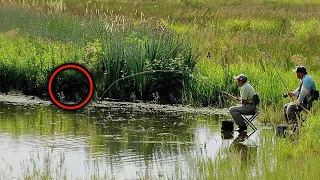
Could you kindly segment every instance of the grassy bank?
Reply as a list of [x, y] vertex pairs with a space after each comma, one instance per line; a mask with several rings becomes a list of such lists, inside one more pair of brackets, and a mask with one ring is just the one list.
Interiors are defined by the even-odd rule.
[[[235, 74], [244, 73], [248, 75], [251, 83], [262, 96], [263, 105], [280, 104], [284, 103], [280, 93], [286, 90], [281, 84], [273, 68], [263, 54], [264, 50], [270, 54], [278, 69], [281, 73], [290, 89], [294, 89], [298, 86], [298, 82], [290, 71], [298, 64], [304, 64], [317, 82], [319, 73], [319, 48], [316, 44], [320, 34], [318, 26], [317, 11], [320, 6], [315, 2], [311, 1], [302, 5], [300, 1], [277, 3], [273, 1], [250, 1], [242, 2], [234, 1], [227, 3], [220, 1], [211, 2], [207, 1], [158, 1], [154, 2], [144, 1], [129, 2], [125, 1], [89, 2], [82, 1], [78, 6], [71, 6], [74, 2], [70, 1], [40, 4], [36, 1], [26, 1], [22, 4], [15, 0], [12, 4], [5, 2], [1, 11], [2, 22], [1, 31], [8, 35], [18, 28], [21, 36], [41, 37], [42, 44], [46, 46], [48, 41], [74, 46], [63, 62], [76, 62], [80, 61], [95, 70], [100, 69], [106, 70], [106, 58], [111, 61], [109, 65], [109, 70], [115, 70], [105, 76], [105, 72], [94, 72], [97, 79], [97, 89], [99, 96], [114, 81], [120, 77], [144, 70], [165, 68], [192, 71], [196, 60], [194, 76], [214, 84], [210, 86], [193, 78], [189, 87], [188, 79], [180, 76], [178, 84], [173, 80], [163, 87], [159, 87], [167, 77], [162, 79], [158, 76], [150, 79], [157, 79], [157, 84], [152, 84], [151, 92], [146, 92], [150, 78], [144, 77], [136, 77], [134, 81], [129, 82], [125, 81], [120, 85], [111, 88], [108, 97], [129, 100], [139, 99], [150, 100], [156, 100], [160, 92], [171, 92], [170, 97], [163, 98], [162, 102], [169, 102], [191, 104], [196, 106], [223, 105], [217, 91], [222, 89], [237, 95], [238, 90], [232, 78]], [[176, 85], [179, 90], [175, 92], [169, 89]], [[176, 11], [169, 11], [172, 6], [176, 5]], [[56, 51], [54, 55], [63, 57], [60, 52]], [[51, 62], [60, 62], [55, 58], [51, 58]], [[163, 11], [157, 11], [151, 8], [166, 9]], [[25, 11], [15, 9], [24, 7]], [[169, 38], [161, 41], [162, 36]], [[132, 84], [125, 88], [123, 84]], [[35, 92], [42, 88], [36, 87]], [[50, 64], [48, 59], [44, 64]], [[200, 54], [198, 60], [196, 54]], [[32, 83], [36, 80], [31, 78]]]
[[[277, 3], [273, 1], [247, 1], [243, 2], [233, 1], [226, 3], [219, 1], [171, 1], [167, 2], [161, 1], [152, 2], [144, 1], [129, 2], [125, 1], [88, 2], [82, 1], [78, 6], [72, 7], [73, 1], [49, 3], [40, 3], [36, 1], [30, 1], [7, 3], [3, 0], [0, 20], [5, 25], [1, 27], [6, 43], [16, 47], [14, 40], [9, 40], [18, 34], [25, 41], [33, 41], [34, 37], [40, 37], [33, 43], [26, 45], [38, 50], [29, 52], [30, 59], [38, 59], [42, 65], [48, 67], [41, 72], [42, 81], [35, 78], [39, 70], [35, 68], [40, 63], [29, 63], [35, 60], [23, 61], [35, 66], [25, 66], [32, 71], [24, 70], [20, 71], [18, 67], [11, 65], [13, 69], [7, 68], [12, 77], [25, 77], [27, 83], [26, 92], [45, 92], [45, 78], [50, 70], [59, 64], [67, 62], [75, 62], [80, 63], [92, 70], [97, 82], [97, 96], [101, 95], [110, 84], [121, 77], [146, 70], [157, 69], [173, 69], [186, 71], [193, 74], [194, 78], [188, 78], [178, 75], [178, 82], [172, 79], [167, 83], [163, 83], [169, 78], [176, 78], [170, 74], [150, 77], [146, 76], [136, 77], [132, 80], [119, 82], [107, 92], [107, 97], [128, 100], [142, 99], [147, 100], [157, 100], [161, 95], [163, 103], [169, 102], [189, 104], [196, 106], [222, 106], [227, 103], [219, 96], [218, 90], [225, 90], [234, 94], [238, 94], [238, 88], [232, 78], [236, 74], [243, 73], [247, 74], [250, 82], [262, 96], [262, 107], [266, 106], [285, 103], [281, 96], [285, 89], [278, 78], [274, 69], [268, 61], [263, 52], [267, 51], [291, 90], [295, 89], [299, 83], [291, 69], [300, 64], [306, 65], [311, 75], [319, 83], [319, 54], [320, 50], [316, 43], [320, 36], [319, 27], [320, 23], [316, 16], [320, 5], [312, 0], [304, 4], [300, 1]], [[9, 49], [4, 49], [3, 62], [7, 66], [16, 61], [11, 55], [23, 52], [24, 47], [10, 49], [10, 55], [6, 55]], [[176, 11], [169, 11], [169, 6], [176, 5]], [[163, 11], [155, 11], [150, 7], [166, 9]], [[145, 14], [137, 16], [133, 15], [133, 11]], [[24, 71], [34, 75], [22, 75]], [[47, 58], [38, 58], [44, 54]]]

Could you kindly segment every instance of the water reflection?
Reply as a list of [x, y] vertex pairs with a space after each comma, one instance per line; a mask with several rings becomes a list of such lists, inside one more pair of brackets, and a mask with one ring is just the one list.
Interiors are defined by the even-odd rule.
[[235, 138], [231, 144], [230, 149], [230, 150], [234, 152], [238, 152], [240, 157], [241, 161], [245, 163], [246, 162], [250, 159], [251, 160], [255, 159], [255, 157], [257, 154], [257, 146], [250, 144], [245, 144], [244, 142], [245, 140], [249, 140], [248, 138], [252, 135], [254, 135], [251, 133], [249, 134], [245, 131], [241, 132], [239, 132], [237, 137]]
[[[0, 139], [2, 145], [0, 149], [0, 158], [8, 163], [0, 163], [0, 169], [5, 171], [9, 163], [12, 168], [11, 177], [18, 177], [26, 171], [25, 167], [44, 168], [46, 163], [50, 162], [54, 171], [58, 166], [66, 169], [67, 177], [78, 178], [82, 179], [93, 176], [121, 179], [130, 178], [146, 178], [173, 177], [175, 172], [175, 165], [178, 164], [185, 171], [189, 170], [186, 161], [192, 157], [200, 155], [204, 158], [214, 159], [220, 150], [224, 148], [229, 148], [234, 140], [234, 134], [221, 136], [221, 116], [205, 116], [185, 115], [181, 117], [173, 117], [163, 114], [135, 114], [129, 111], [125, 112], [102, 109], [97, 109], [68, 112], [49, 106], [19, 106], [4, 104], [0, 104]], [[35, 161], [38, 167], [33, 167]]]

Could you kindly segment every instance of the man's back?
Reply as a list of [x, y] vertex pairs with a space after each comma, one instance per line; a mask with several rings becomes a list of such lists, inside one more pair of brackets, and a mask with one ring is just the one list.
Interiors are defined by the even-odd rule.
[[247, 82], [241, 87], [240, 93], [241, 99], [246, 100], [247, 100], [247, 103], [253, 103], [252, 99], [253, 97], [256, 93], [253, 87]]
[[[310, 95], [310, 93], [313, 89], [315, 92], [316, 88], [314, 81], [310, 75], [308, 74], [306, 74], [302, 80], [302, 84], [300, 92], [297, 93], [299, 93], [298, 98], [298, 99], [301, 103], [307, 95]], [[299, 92], [299, 87], [298, 90]]]

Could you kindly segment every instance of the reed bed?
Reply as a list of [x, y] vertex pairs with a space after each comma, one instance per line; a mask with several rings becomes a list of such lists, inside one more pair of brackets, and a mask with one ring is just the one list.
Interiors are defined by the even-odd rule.
[[[116, 80], [125, 76], [143, 71], [164, 69], [173, 70], [180, 70], [186, 72], [191, 73], [195, 65], [196, 55], [192, 50], [189, 42], [184, 38], [169, 30], [155, 29], [147, 23], [135, 26], [123, 20], [81, 19], [67, 15], [60, 16], [33, 12], [15, 9], [11, 10], [3, 9], [2, 14], [2, 23], [8, 25], [3, 27], [2, 31], [5, 32], [1, 37], [3, 41], [2, 51], [5, 53], [1, 59], [3, 69], [1, 70], [3, 78], [7, 81], [2, 83], [3, 89], [7, 88], [21, 90], [26, 93], [37, 94], [41, 95], [45, 92], [47, 79], [51, 71], [60, 64], [67, 63], [77, 63], [82, 65], [89, 69], [94, 77], [96, 85], [96, 97], [100, 97], [106, 88]], [[123, 100], [131, 100], [135, 99], [146, 100], [153, 100], [152, 94], [159, 94], [161, 102], [174, 103], [179, 103], [181, 91], [178, 86], [182, 87], [182, 82], [187, 81], [185, 77], [180, 74], [156, 74], [146, 77], [137, 76], [127, 81], [120, 82], [113, 86], [108, 93], [108, 98], [117, 98]], [[178, 85], [173, 89], [172, 84]], [[71, 76], [64, 76], [65, 80]], [[11, 55], [4, 55], [9, 52]], [[22, 21], [21, 17], [26, 17]], [[16, 28], [9, 31], [6, 30]]]

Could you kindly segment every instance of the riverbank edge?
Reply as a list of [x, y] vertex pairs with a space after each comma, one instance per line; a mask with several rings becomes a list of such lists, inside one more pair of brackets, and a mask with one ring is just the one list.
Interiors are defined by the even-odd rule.
[[[127, 111], [139, 113], [156, 113], [172, 115], [178, 115], [184, 113], [194, 114], [209, 115], [229, 115], [228, 108], [222, 108], [224, 109], [206, 107], [200, 108], [195, 108], [190, 106], [176, 105], [164, 105], [148, 103], [123, 102], [113, 101], [104, 101], [106, 100], [100, 102], [91, 100], [85, 107], [85, 109], [101, 108], [105, 108], [111, 111]], [[2, 102], [17, 105], [42, 105], [51, 106], [55, 105], [50, 101], [41, 99], [39, 97], [20, 94], [21, 93], [12, 93], [7, 95], [5, 94], [0, 94], [0, 102]]]

